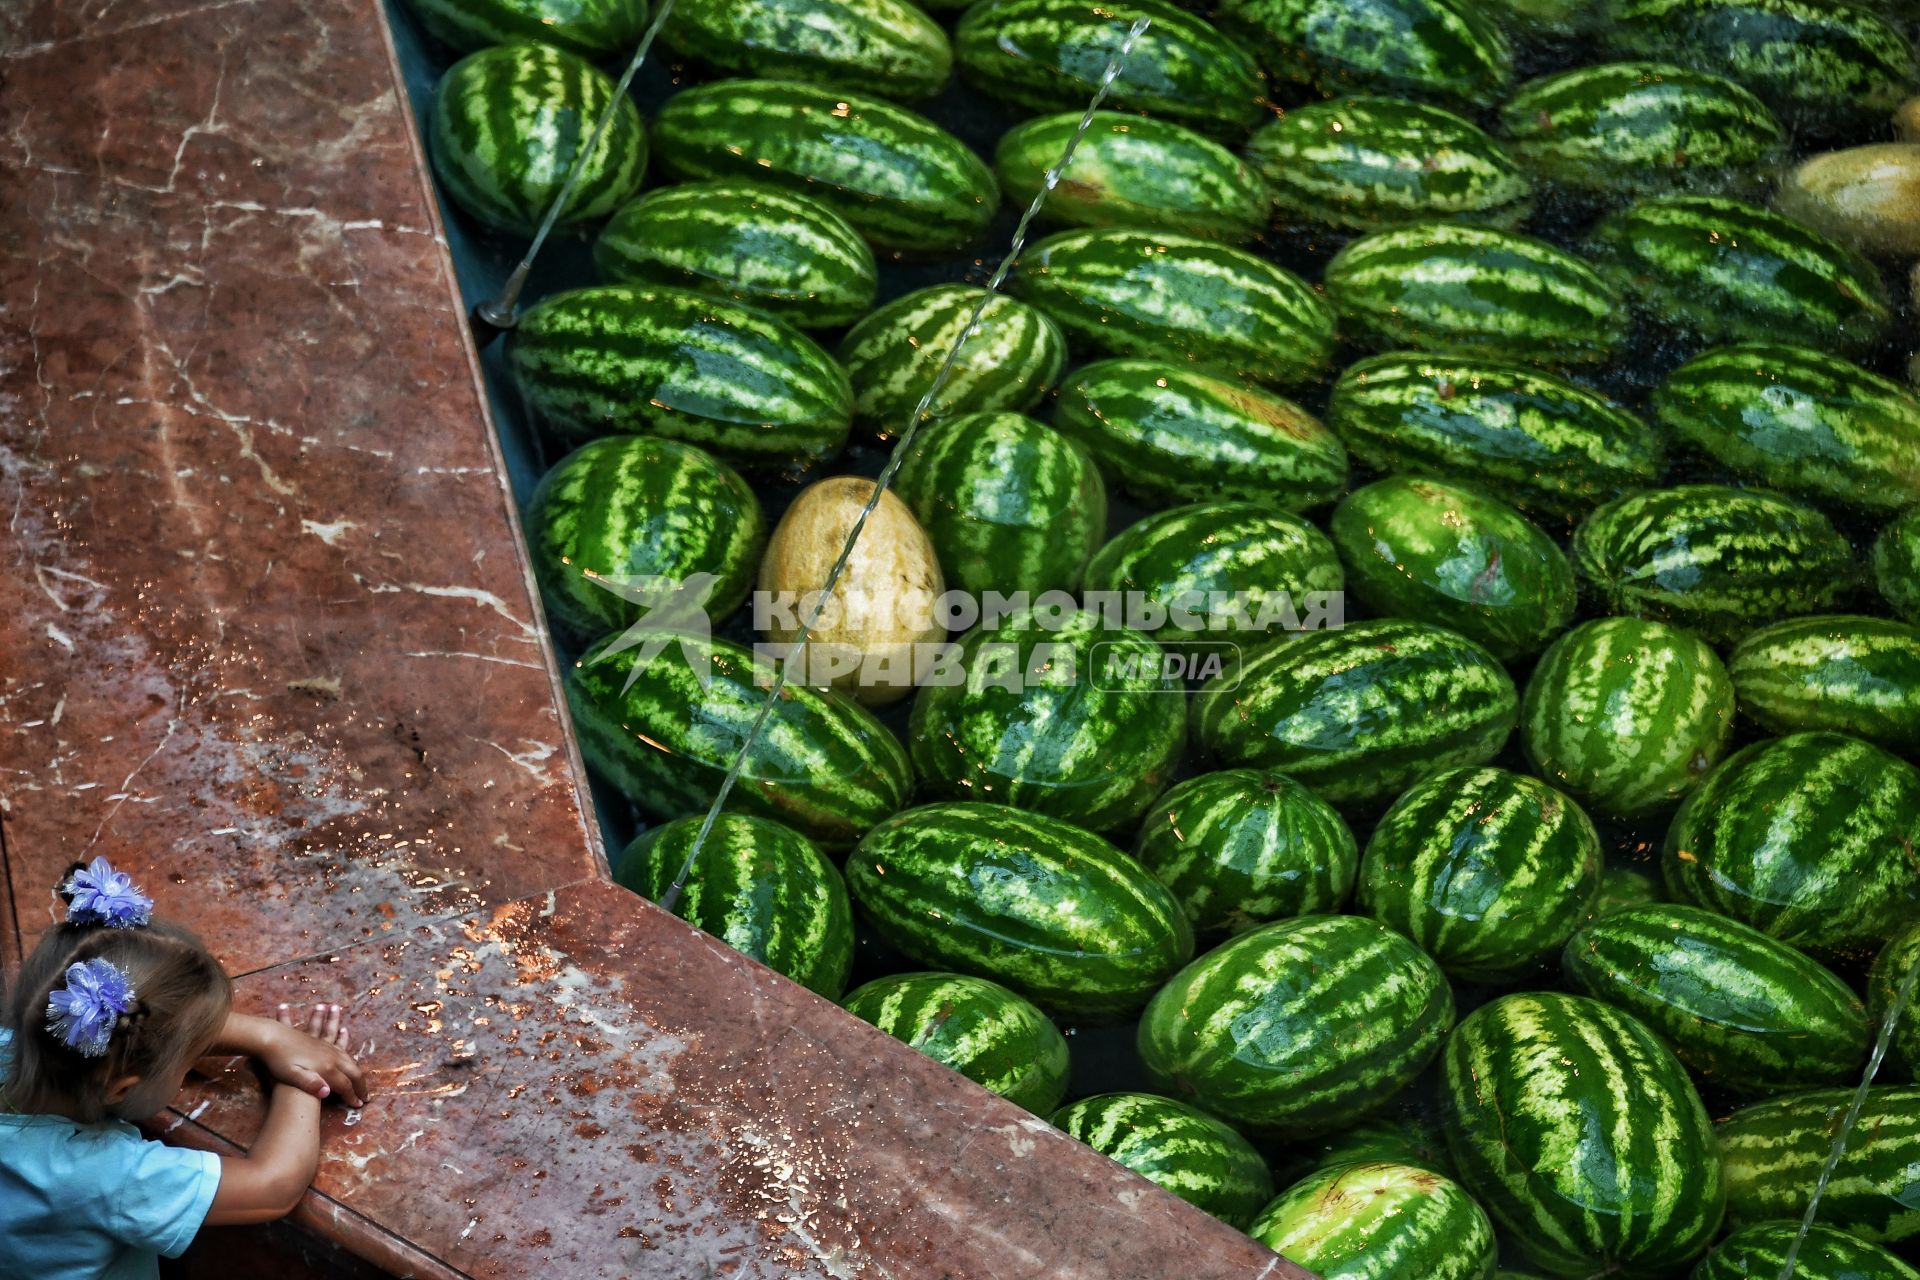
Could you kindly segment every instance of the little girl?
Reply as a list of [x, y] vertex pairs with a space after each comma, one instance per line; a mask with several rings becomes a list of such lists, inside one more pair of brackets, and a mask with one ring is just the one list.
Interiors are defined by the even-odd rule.
[[[318, 1161], [320, 1100], [335, 1094], [355, 1107], [365, 1103], [364, 1076], [350, 1055], [338, 1005], [315, 1005], [302, 1032], [284, 1003], [275, 1020], [235, 1014], [229, 977], [191, 932], [151, 917], [152, 902], [101, 857], [71, 870], [58, 891], [67, 904], [65, 922], [49, 929], [23, 963], [0, 1013], [0, 1280], [156, 1277], [159, 1256], [179, 1257], [202, 1226], [265, 1222], [291, 1213], [314, 1176]], [[211, 1053], [247, 1054], [260, 1060], [275, 1081], [263, 1127], [247, 1156], [226, 1157], [149, 1142], [130, 1122], [156, 1114], [179, 1092], [192, 1062]]]

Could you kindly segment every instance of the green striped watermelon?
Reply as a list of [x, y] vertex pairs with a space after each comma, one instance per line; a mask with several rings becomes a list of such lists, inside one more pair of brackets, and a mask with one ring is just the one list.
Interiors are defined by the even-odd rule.
[[[639, 646], [622, 648], [614, 635], [590, 648], [566, 673], [566, 693], [582, 755], [593, 770], [622, 791], [652, 819], [667, 819], [706, 810], [766, 699], [769, 665], [741, 646], [691, 633], [653, 632]], [[870, 827], [905, 804], [912, 781], [907, 755], [892, 734], [859, 705], [828, 693], [789, 684], [774, 707], [729, 799], [734, 810], [779, 820], [827, 848], [846, 848]]]
[[1177, 362], [1115, 359], [1086, 364], [1063, 382], [1052, 419], [1057, 430], [1083, 443], [1120, 487], [1148, 504], [1168, 505], [1201, 500], [1255, 500], [1290, 511], [1304, 511], [1331, 501], [1345, 488], [1348, 470], [1346, 448], [1319, 420], [1293, 402], [1234, 380], [1216, 377]]
[[[1097, 111], [1044, 204], [1043, 216], [1056, 222], [1082, 226], [1126, 226], [1184, 232], [1233, 244], [1245, 243], [1266, 227], [1271, 203], [1260, 178], [1243, 160], [1215, 142], [1180, 124], [1111, 111]], [[1080, 129], [1084, 112], [1077, 110], [1028, 121], [1008, 131], [998, 144], [994, 166], [1007, 196], [1023, 208], [1034, 199]]]
[[1888, 619], [1849, 615], [1826, 615], [1786, 620], [1751, 633], [1732, 652], [1728, 664], [1743, 713], [1767, 730], [1778, 734], [1820, 729], [1842, 732], [1902, 753], [1920, 748], [1920, 628]]
[[1495, 17], [1532, 46], [1586, 33], [1601, 21], [1606, 7], [1606, 0], [1486, 0], [1484, 7], [1491, 17]]
[[697, 445], [738, 466], [763, 469], [812, 465], [838, 455], [851, 428], [851, 392], [844, 372], [825, 351], [791, 326], [752, 310], [683, 290], [616, 285], [586, 288], [548, 296], [524, 314], [508, 340], [504, 362], [526, 402], [540, 419], [570, 438], [618, 432], [651, 433]]
[[834, 210], [878, 247], [933, 251], [962, 248], [981, 237], [998, 206], [999, 190], [989, 167], [954, 136], [919, 115], [868, 96], [776, 80], [725, 80], [683, 90], [670, 98], [654, 119], [652, 137], [657, 159], [675, 178], [766, 182], [809, 195]]
[[408, 7], [435, 38], [464, 54], [492, 46], [526, 40], [549, 44], [592, 59], [629, 52], [641, 36], [648, 16], [647, 0], [408, 0]]
[[870, 309], [878, 289], [877, 266], [871, 249], [840, 216], [812, 199], [752, 183], [686, 183], [656, 190], [621, 208], [594, 243], [594, 263], [605, 277], [618, 282], [676, 286], [754, 307], [803, 329], [836, 327], [850, 323]]
[[1522, 745], [1535, 771], [1598, 813], [1613, 817], [1633, 817], [1670, 806], [1698, 784], [1725, 752], [1734, 728], [1735, 692], [1728, 673], [1709, 645], [1690, 633], [1657, 622], [1631, 618], [1607, 618], [1581, 624], [1551, 645], [1533, 670], [1520, 709]]
[[1725, 1201], [1722, 1164], [1708, 1115], [1679, 1061], [1642, 1022], [1601, 1002], [1568, 994], [1528, 993], [1508, 995], [1473, 1012], [1456, 1029], [1444, 1052], [1447, 1137], [1463, 1183], [1528, 1260], [1552, 1273], [1566, 1276], [1666, 1274], [1700, 1255], [1719, 1229]]
[[1448, 1176], [1452, 1175], [1452, 1165], [1443, 1140], [1437, 1129], [1418, 1116], [1377, 1116], [1363, 1121], [1319, 1144], [1312, 1157], [1314, 1170], [1330, 1169], [1341, 1165], [1380, 1163], [1408, 1166]]
[[1107, 841], [1062, 821], [996, 804], [954, 802], [914, 808], [875, 827], [848, 858], [847, 877], [854, 900], [880, 937], [918, 962], [991, 977], [1056, 1013], [1078, 1019], [1102, 1020], [1131, 1014], [1192, 955], [1193, 938], [1178, 904], [1161, 884]]
[[1075, 441], [1017, 413], [964, 414], [923, 424], [910, 444], [895, 478], [894, 491], [914, 512], [931, 541], [949, 585], [979, 597], [994, 591], [1009, 599], [1023, 590], [1035, 597], [1047, 591], [1078, 589], [1090, 558], [1105, 534], [1107, 507], [1104, 486], [1093, 460]]
[[1349, 576], [1348, 587], [1366, 609], [1378, 615], [1405, 617], [1448, 627], [1478, 642], [1503, 661], [1538, 651], [1571, 620], [1575, 605], [1574, 572], [1550, 537], [1509, 505], [1472, 489], [1426, 478], [1390, 477], [1356, 491], [1336, 508], [1328, 528]]
[[1803, 733], [1753, 744], [1727, 758], [1682, 805], [1667, 833], [1663, 855], [1666, 884], [1676, 899], [1716, 910], [1794, 946], [1823, 954], [1871, 954], [1920, 909], [1920, 770], [1875, 746], [1834, 733]]
[[[693, 862], [674, 913], [745, 954], [825, 997], [838, 998], [852, 966], [854, 942], [851, 908], [841, 873], [802, 835], [773, 821], [741, 814], [720, 814]], [[669, 890], [693, 850], [703, 817], [690, 816], [647, 830], [626, 847], [615, 870], [618, 882], [656, 902]]]
[[1360, 861], [1355, 839], [1338, 812], [1303, 785], [1279, 772], [1231, 769], [1197, 775], [1170, 788], [1148, 811], [1133, 851], [1135, 858], [1173, 891], [1198, 935], [1236, 934], [1280, 918], [1339, 910], [1350, 892]]
[[1873, 579], [1878, 592], [1896, 613], [1910, 622], [1920, 623], [1920, 505], [1907, 510], [1884, 526], [1872, 546], [1870, 560]]
[[[615, 82], [580, 56], [546, 44], [510, 44], [487, 48], [465, 57], [448, 70], [435, 88], [428, 132], [429, 156], [442, 192], [470, 216], [494, 229], [531, 237], [559, 194], [601, 115], [614, 100]], [[556, 225], [564, 227], [607, 216], [639, 187], [646, 169], [647, 141], [637, 109], [630, 100], [622, 100], [608, 127], [585, 162]]]
[[1261, 1211], [1249, 1230], [1254, 1238], [1325, 1280], [1489, 1280], [1496, 1266], [1497, 1246], [1491, 1222], [1478, 1204], [1452, 1179], [1426, 1168], [1385, 1162], [1345, 1164], [1316, 1171], [1292, 1186]]
[[1864, 1004], [1841, 980], [1808, 956], [1742, 923], [1695, 906], [1656, 904], [1619, 910], [1578, 931], [1565, 945], [1564, 974], [1573, 989], [1626, 1010], [1657, 1031], [1688, 1067], [1710, 1082], [1751, 1097], [1856, 1080], [1868, 1055], [1870, 1034]]
[[1192, 715], [1196, 744], [1224, 764], [1284, 770], [1335, 803], [1383, 801], [1417, 780], [1451, 767], [1483, 763], [1497, 753], [1514, 725], [1518, 700], [1509, 674], [1483, 647], [1451, 631], [1407, 620], [1388, 619], [1285, 637], [1249, 652], [1195, 694]]
[[916, 972], [891, 975], [870, 981], [849, 994], [842, 1003], [849, 1012], [985, 1088], [1030, 1111], [1045, 1115], [1058, 1106], [1067, 1091], [1070, 1068], [1069, 1046], [1057, 1027], [1038, 1007], [1006, 987], [986, 979], [953, 973]]
[[[1828, 1089], [1790, 1095], [1744, 1107], [1719, 1124], [1720, 1145], [1724, 1154], [1729, 1214], [1737, 1224], [1802, 1217], [1824, 1164], [1829, 1158], [1854, 1094], [1853, 1089]], [[1870, 1089], [1820, 1202], [1819, 1221], [1873, 1243], [1895, 1244], [1920, 1239], [1920, 1086], [1885, 1086]]]
[[1592, 919], [1599, 919], [1625, 909], [1663, 902], [1665, 897], [1664, 889], [1657, 874], [1634, 866], [1609, 867], [1603, 872], [1600, 894], [1592, 913]]
[[671, 49], [727, 73], [824, 84], [910, 100], [931, 97], [946, 84], [952, 69], [952, 51], [942, 27], [908, 0], [694, 0], [679, 0], [660, 30], [660, 39]]
[[915, 698], [908, 727], [911, 755], [930, 794], [1012, 805], [1104, 832], [1133, 826], [1169, 782], [1181, 759], [1187, 716], [1182, 683], [1162, 669], [1163, 651], [1144, 635], [1070, 607], [1062, 614], [1044, 607], [1014, 611], [1001, 622], [976, 628], [958, 645], [957, 673], [929, 678]]
[[1429, 104], [1389, 97], [1359, 95], [1290, 108], [1254, 133], [1247, 143], [1248, 158], [1264, 179], [1281, 218], [1367, 231], [1400, 222], [1459, 217], [1506, 226], [1523, 219], [1532, 207], [1532, 186], [1526, 174], [1501, 144], [1463, 117]]
[[1244, 1228], [1273, 1192], [1273, 1181], [1263, 1158], [1237, 1131], [1213, 1117], [1175, 1099], [1140, 1093], [1109, 1093], [1083, 1099], [1054, 1113], [1050, 1121], [1074, 1138], [1175, 1195], [1236, 1227]]
[[1760, 1222], [1730, 1234], [1693, 1271], [1688, 1280], [1775, 1280], [1785, 1273], [1790, 1250], [1795, 1254], [1792, 1275], [1798, 1280], [1920, 1280], [1920, 1274], [1885, 1249], [1830, 1226], [1813, 1223], [1803, 1233], [1799, 1221]]
[[1013, 283], [1015, 293], [1050, 314], [1074, 340], [1105, 353], [1181, 360], [1282, 386], [1311, 379], [1332, 355], [1334, 325], [1331, 310], [1300, 277], [1250, 253], [1194, 237], [1132, 229], [1067, 231], [1044, 239], [1023, 252]]
[[1644, 422], [1590, 390], [1549, 373], [1514, 364], [1395, 353], [1361, 361], [1343, 371], [1333, 388], [1326, 420], [1358, 459], [1378, 471], [1436, 477], [1491, 489], [1524, 510], [1552, 517], [1576, 515], [1627, 490], [1654, 482], [1665, 464], [1661, 438]]
[[1486, 20], [1477, 6], [1457, 0], [1223, 0], [1222, 21], [1246, 31], [1262, 50], [1267, 68], [1276, 78], [1307, 85], [1325, 95], [1367, 90], [1478, 107], [1490, 105], [1502, 98], [1513, 77], [1513, 54], [1499, 23]]
[[1602, 852], [1597, 831], [1576, 804], [1538, 779], [1496, 768], [1454, 769], [1425, 779], [1400, 796], [1376, 825], [1362, 858], [1356, 893], [1357, 908], [1413, 939], [1456, 980], [1479, 983], [1506, 983], [1525, 976], [1558, 950], [1589, 915], [1600, 889]]
[[[1920, 923], [1915, 923], [1889, 941], [1876, 957], [1868, 979], [1868, 1005], [1873, 1027], [1883, 1028], [1903, 984], [1920, 964]], [[1889, 1041], [1889, 1060], [1896, 1069], [1903, 1067], [1908, 1079], [1920, 1084], [1920, 987], [1917, 987], [1909, 1002], [1896, 1020]]]
[[1857, 578], [1857, 569], [1849, 545], [1822, 513], [1772, 491], [1701, 484], [1632, 493], [1592, 512], [1574, 532], [1570, 555], [1577, 573], [1610, 611], [1667, 621], [1694, 630], [1713, 643], [1732, 642], [1763, 622], [1826, 609]]

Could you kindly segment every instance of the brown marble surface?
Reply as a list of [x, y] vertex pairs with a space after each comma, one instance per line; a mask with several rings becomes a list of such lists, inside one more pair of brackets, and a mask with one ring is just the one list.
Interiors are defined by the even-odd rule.
[[[399, 1275], [1218, 1277], [1299, 1274], [1250, 1242], [619, 889], [608, 888], [448, 267], [374, 0], [33, 0], [0, 8], [0, 599], [0, 830], [9, 957], [46, 922], [50, 887], [72, 859], [103, 852], [136, 873], [168, 913], [204, 931], [252, 1007], [311, 997], [347, 1002], [380, 1096], [361, 1116], [329, 1112], [325, 1164], [296, 1222]], [[197, 1088], [160, 1126], [170, 1139], [232, 1152], [246, 1146], [261, 1114], [252, 1075], [238, 1070]]]

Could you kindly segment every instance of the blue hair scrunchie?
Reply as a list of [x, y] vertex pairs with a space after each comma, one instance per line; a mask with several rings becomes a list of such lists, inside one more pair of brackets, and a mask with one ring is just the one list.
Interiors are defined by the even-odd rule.
[[106, 1055], [119, 1018], [133, 1010], [136, 998], [133, 985], [125, 973], [102, 957], [71, 965], [66, 972], [66, 985], [50, 993], [46, 1013], [46, 1029], [84, 1057], [100, 1057]]
[[89, 866], [75, 870], [61, 888], [68, 899], [67, 921], [74, 924], [101, 925], [111, 928], [127, 928], [147, 925], [151, 918], [153, 900], [134, 889], [129, 874], [114, 869], [105, 857], [95, 857]]

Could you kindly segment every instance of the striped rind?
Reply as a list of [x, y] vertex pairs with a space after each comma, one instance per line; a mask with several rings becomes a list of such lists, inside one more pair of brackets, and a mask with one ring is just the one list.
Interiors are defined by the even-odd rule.
[[1070, 1067], [1069, 1047], [1059, 1030], [1037, 1006], [1006, 987], [983, 978], [954, 973], [916, 972], [879, 977], [848, 994], [842, 1003], [848, 1012], [989, 1090], [1042, 1116], [1057, 1108], [1067, 1091]]
[[[904, 432], [920, 402], [935, 383], [985, 291], [973, 286], [944, 284], [909, 293], [872, 311], [846, 334], [837, 351], [853, 385], [855, 417], [885, 437]], [[1018, 299], [996, 294], [989, 299], [928, 411], [937, 418], [972, 412], [1023, 411], [1037, 403], [1064, 373], [1068, 356], [1065, 336], [1048, 316]]]
[[1201, 774], [1173, 786], [1153, 804], [1142, 823], [1133, 856], [1174, 892], [1196, 932], [1202, 936], [1240, 932], [1285, 917], [1337, 911], [1349, 896], [1360, 858], [1353, 834], [1336, 810], [1306, 787], [1283, 774], [1247, 769], [1231, 769]]
[[1815, 1222], [1804, 1229], [1799, 1221], [1782, 1220], [1756, 1223], [1733, 1232], [1696, 1266], [1688, 1280], [1749, 1280], [1753, 1278], [1777, 1278], [1786, 1271], [1790, 1250], [1794, 1255], [1792, 1275], [1798, 1280], [1920, 1280], [1920, 1273], [1886, 1250], [1834, 1227]]
[[1749, 634], [1732, 652], [1727, 663], [1743, 713], [1770, 732], [1781, 733], [1832, 729], [1903, 753], [1920, 747], [1920, 628], [1890, 619], [1851, 615], [1823, 615], [1782, 621]]
[[1487, 107], [1503, 97], [1513, 77], [1512, 47], [1498, 24], [1484, 18], [1477, 6], [1453, 0], [1224, 0], [1221, 21], [1263, 38], [1266, 67], [1277, 78], [1305, 83], [1327, 95], [1371, 91]]
[[1505, 226], [1525, 216], [1532, 204], [1532, 182], [1500, 142], [1463, 117], [1431, 104], [1374, 95], [1358, 95], [1290, 108], [1251, 135], [1246, 155], [1260, 173], [1283, 220], [1297, 220], [1365, 231], [1400, 222], [1459, 217]]
[[849, 87], [907, 100], [929, 97], [943, 88], [952, 70], [952, 52], [942, 27], [909, 0], [679, 0], [660, 30], [660, 41], [677, 53], [696, 58], [726, 73]]
[[1840, 979], [1808, 956], [1735, 920], [1691, 905], [1653, 904], [1618, 910], [1578, 931], [1567, 943], [1562, 960], [1565, 978], [1575, 990], [1628, 1011], [1659, 1033], [1684, 1063], [1707, 1082], [1753, 1097], [1857, 1080], [1868, 1054], [1870, 1033], [1865, 1005]]
[[959, 802], [934, 804], [907, 811], [875, 827], [848, 858], [847, 877], [854, 901], [881, 938], [917, 962], [991, 978], [1057, 1014], [1096, 1020], [1122, 1017], [1135, 1011], [1192, 954], [1193, 938], [1178, 904], [1160, 883], [1109, 842], [1064, 822], [1000, 805]]
[[754, 310], [682, 290], [610, 284], [551, 295], [524, 313], [507, 342], [506, 367], [534, 413], [567, 435], [584, 438], [614, 432], [651, 433], [704, 447], [724, 460], [749, 469], [813, 464], [838, 454], [851, 428], [851, 392], [845, 372], [823, 349], [790, 325]]
[[647, 0], [408, 0], [408, 7], [435, 38], [463, 53], [518, 41], [535, 41], [553, 45], [590, 58], [630, 50], [643, 31], [648, 15]]
[[[617, 635], [592, 646], [566, 673], [565, 687], [580, 748], [588, 765], [657, 821], [705, 811], [764, 703], [772, 667], [738, 644], [689, 634], [652, 633], [641, 645], [614, 652]], [[826, 848], [843, 848], [907, 801], [912, 778], [907, 755], [891, 732], [858, 705], [830, 694], [791, 684], [774, 704], [728, 802], [733, 810], [781, 821]]]
[[1637, 865], [1608, 867], [1603, 872], [1600, 893], [1592, 912], [1592, 918], [1597, 920], [1621, 910], [1665, 901], [1665, 891], [1657, 872], [1646, 870]]
[[1347, 244], [1326, 266], [1325, 288], [1345, 331], [1377, 348], [1410, 348], [1556, 365], [1604, 361], [1626, 337], [1626, 309], [1621, 299], [1592, 267], [1565, 251], [1533, 237], [1471, 223], [1427, 221], [1378, 231]]
[[1632, 618], [1605, 618], [1581, 624], [1551, 645], [1533, 669], [1520, 709], [1522, 745], [1534, 770], [1596, 812], [1611, 817], [1633, 817], [1671, 805], [1697, 785], [1725, 751], [1734, 730], [1735, 692], [1727, 671], [1710, 646], [1693, 634], [1658, 622]]
[[[836, 999], [844, 987], [853, 961], [854, 938], [850, 902], [840, 873], [803, 835], [778, 823], [741, 814], [724, 813], [718, 817], [692, 864], [673, 913], [820, 995]], [[670, 889], [693, 850], [703, 818], [690, 816], [645, 831], [626, 848], [618, 863], [618, 882], [656, 902]]]
[[1016, 294], [1049, 314], [1075, 341], [1108, 354], [1180, 360], [1283, 386], [1311, 379], [1331, 357], [1334, 331], [1333, 311], [1300, 277], [1255, 255], [1196, 237], [1131, 229], [1065, 231], [1044, 239], [1023, 252], [1012, 286]]
[[[1920, 967], [1920, 923], [1915, 923], [1889, 941], [1875, 958], [1867, 981], [1868, 1005], [1871, 1022], [1877, 1033], [1883, 1027], [1904, 983], [1916, 967]], [[1904, 1070], [1907, 1080], [1920, 1084], [1920, 986], [1916, 986], [1914, 995], [1896, 1020], [1889, 1039], [1890, 1071]]]
[[1458, 981], [1501, 984], [1523, 976], [1559, 949], [1587, 919], [1601, 886], [1601, 841], [1590, 820], [1573, 801], [1537, 779], [1495, 768], [1456, 769], [1427, 778], [1401, 795], [1378, 822], [1363, 854], [1356, 891], [1356, 908], [1410, 937]]
[[[1737, 1225], [1780, 1218], [1801, 1219], [1855, 1093], [1851, 1088], [1809, 1091], [1763, 1102], [1736, 1111], [1718, 1126], [1725, 1164], [1729, 1214]], [[1820, 1200], [1819, 1222], [1875, 1244], [1898, 1244], [1920, 1238], [1920, 1086], [1877, 1086], [1868, 1090], [1857, 1121]]]
[[1910, 622], [1920, 623], [1920, 506], [1915, 506], [1887, 523], [1875, 540], [1870, 553], [1871, 570], [1876, 588], [1881, 596], [1898, 615]]
[[1421, 1116], [1376, 1116], [1344, 1130], [1315, 1145], [1316, 1150], [1309, 1154], [1315, 1170], [1329, 1169], [1342, 1165], [1378, 1163], [1406, 1166], [1451, 1176], [1452, 1164], [1441, 1134]]
[[1044, 607], [1015, 611], [998, 625], [978, 627], [960, 643], [955, 663], [963, 679], [927, 681], [916, 697], [908, 723], [908, 741], [916, 768], [929, 795], [1014, 806], [1103, 832], [1131, 828], [1169, 783], [1181, 760], [1188, 716], [1180, 679], [1162, 669], [1163, 652], [1151, 639], [1090, 612], [1074, 610], [1055, 620]]
[[1447, 1100], [1445, 1128], [1461, 1181], [1529, 1261], [1555, 1275], [1665, 1274], [1698, 1256], [1712, 1240], [1722, 1220], [1725, 1198], [1722, 1164], [1709, 1117], [1680, 1063], [1646, 1026], [1628, 1014], [1586, 997], [1527, 992], [1503, 997], [1469, 1014], [1452, 1035], [1443, 1057]]
[[1175, 1099], [1140, 1093], [1107, 1093], [1083, 1099], [1055, 1112], [1050, 1121], [1069, 1135], [1180, 1198], [1241, 1229], [1273, 1194], [1273, 1181], [1263, 1158], [1236, 1130], [1209, 1115]]
[[676, 92], [653, 119], [653, 143], [659, 162], [679, 179], [762, 181], [806, 194], [833, 209], [878, 247], [923, 251], [963, 248], [982, 235], [998, 206], [999, 190], [988, 165], [954, 136], [919, 115], [868, 96], [775, 80], [724, 80]]
[[[430, 159], [442, 190], [465, 212], [494, 229], [531, 237], [564, 186], [598, 121], [614, 99], [615, 85], [603, 72], [575, 54], [543, 44], [511, 44], [487, 48], [463, 58], [447, 71], [435, 88], [428, 137]], [[609, 215], [640, 186], [647, 164], [647, 140], [636, 106], [624, 97], [582, 167], [556, 225], [563, 227]]]
[[1394, 1096], [1432, 1060], [1453, 1021], [1453, 995], [1438, 967], [1411, 942], [1374, 921], [1354, 916], [1309, 916], [1262, 926], [1207, 953], [1166, 982], [1142, 1016], [1138, 1033], [1138, 1055], [1160, 1085], [1240, 1127], [1298, 1139], [1330, 1133], [1367, 1115]]
[[844, 219], [819, 202], [769, 186], [749, 183], [685, 183], [655, 190], [624, 206], [601, 232], [594, 245], [594, 264], [609, 281], [681, 287], [757, 308], [803, 329], [836, 327], [854, 322], [872, 306], [879, 285], [873, 251]]
[[1262, 1210], [1249, 1230], [1253, 1237], [1296, 1264], [1319, 1275], [1354, 1280], [1486, 1280], [1494, 1274], [1498, 1251], [1492, 1223], [1465, 1190], [1443, 1174], [1416, 1166], [1382, 1162], [1344, 1164], [1318, 1170], [1292, 1186]]
[[1726, 914], [1787, 943], [1821, 955], [1870, 955], [1920, 910], [1920, 770], [1875, 746], [1834, 733], [1804, 733], [1755, 743], [1727, 758], [1681, 806], [1667, 833], [1663, 853], [1664, 878], [1673, 897]]
[[1483, 763], [1497, 753], [1514, 725], [1518, 701], [1510, 675], [1484, 648], [1452, 631], [1406, 620], [1383, 619], [1285, 637], [1249, 652], [1194, 695], [1192, 715], [1196, 744], [1226, 765], [1272, 768], [1292, 775], [1335, 803], [1382, 801], [1418, 780], [1451, 767]]
[[1653, 482], [1663, 470], [1664, 452], [1659, 433], [1599, 394], [1552, 374], [1517, 364], [1393, 353], [1361, 361], [1343, 371], [1333, 389], [1326, 420], [1357, 458], [1373, 469], [1398, 474], [1426, 475], [1490, 489], [1526, 511], [1551, 516], [1576, 515], [1633, 488]]

